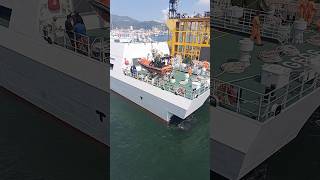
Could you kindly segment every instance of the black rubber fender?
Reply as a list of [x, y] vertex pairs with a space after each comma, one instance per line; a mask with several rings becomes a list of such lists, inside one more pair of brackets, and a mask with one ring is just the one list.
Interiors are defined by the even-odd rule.
[[281, 113], [282, 109], [282, 106], [280, 105], [276, 108], [275, 112], [275, 116], [276, 116]]

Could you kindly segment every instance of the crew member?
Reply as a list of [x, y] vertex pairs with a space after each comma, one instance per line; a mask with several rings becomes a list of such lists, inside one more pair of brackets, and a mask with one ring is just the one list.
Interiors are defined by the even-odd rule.
[[74, 24], [75, 24], [79, 23], [84, 24], [84, 23], [82, 16], [78, 13], [80, 12], [75, 12], [73, 16], [73, 20]]
[[313, 20], [313, 18], [316, 12], [316, 9], [315, 4], [313, 0], [311, 0], [307, 2], [305, 16], [306, 14], [306, 20], [305, 18], [306, 22], [307, 20], [308, 26], [310, 26]]
[[189, 76], [193, 75], [192, 74], [192, 68], [190, 67], [189, 66], [188, 71]]
[[262, 44], [261, 37], [261, 26], [259, 14], [260, 16], [260, 14], [257, 10], [256, 16], [253, 18], [252, 23], [252, 28], [251, 35], [250, 37], [252, 41], [256, 40], [256, 44], [259, 46], [263, 45]]
[[300, 18], [304, 19], [305, 21], [306, 15], [306, 9], [308, 0], [300, 0], [299, 5], [299, 12]]

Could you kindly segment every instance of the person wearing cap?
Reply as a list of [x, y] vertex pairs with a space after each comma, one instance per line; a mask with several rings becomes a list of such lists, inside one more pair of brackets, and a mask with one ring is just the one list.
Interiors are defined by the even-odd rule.
[[75, 12], [73, 17], [74, 23], [75, 24], [79, 23], [84, 24], [83, 18], [81, 16], [78, 12]]

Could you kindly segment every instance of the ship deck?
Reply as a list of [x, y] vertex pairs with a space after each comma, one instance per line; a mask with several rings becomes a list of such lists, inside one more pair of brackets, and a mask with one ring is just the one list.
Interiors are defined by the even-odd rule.
[[[214, 81], [219, 81], [219, 83], [212, 83], [216, 85], [220, 83], [231, 85], [235, 87], [240, 97], [234, 95], [234, 98], [237, 98], [236, 103], [221, 103], [220, 106], [260, 121], [264, 121], [270, 117], [270, 108], [276, 103], [281, 104], [283, 108], [292, 104], [308, 93], [312, 92], [315, 86], [314, 81], [310, 82], [306, 82], [302, 85], [299, 79], [293, 79], [297, 76], [291, 76], [290, 83], [284, 88], [277, 89], [273, 91], [274, 100], [269, 97], [270, 93], [265, 93], [266, 87], [260, 82], [262, 69], [263, 61], [258, 58], [258, 54], [262, 51], [267, 51], [272, 50], [280, 46], [280, 43], [263, 40], [263, 46], [254, 46], [254, 49], [251, 54], [251, 64], [244, 72], [238, 73], [231, 73], [223, 72], [221, 65], [227, 62], [233, 62], [240, 58], [239, 40], [250, 37], [248, 35], [244, 35], [233, 32], [225, 32], [214, 30], [213, 34], [212, 57], [211, 63], [213, 63], [214, 69]], [[319, 47], [306, 42], [302, 44], [293, 44], [300, 51], [300, 55], [305, 53], [309, 50], [320, 51]], [[308, 30], [304, 34], [304, 39], [305, 41], [316, 35], [319, 37], [320, 33], [313, 30]], [[280, 57], [282, 60], [273, 64], [279, 64], [281, 65], [286, 62], [294, 62], [290, 59], [298, 56], [292, 56], [284, 55]], [[311, 68], [300, 63], [300, 67], [296, 68], [291, 68], [293, 73], [290, 74], [306, 71]], [[216, 87], [214, 87], [215, 91], [214, 92], [215, 95], [223, 93], [225, 95], [231, 95], [225, 92], [219, 92], [220, 90]]]
[[[240, 54], [239, 47], [239, 40], [244, 38], [248, 38], [249, 36], [245, 36], [223, 32], [215, 30], [213, 35], [214, 39], [213, 45], [214, 49], [212, 53], [214, 54], [213, 58], [214, 66], [214, 76], [218, 76], [218, 79], [224, 81], [228, 82], [232, 82], [237, 85], [260, 93], [264, 93], [265, 86], [262, 85], [255, 77], [259, 76], [261, 72], [263, 64], [266, 64], [258, 58], [258, 54], [262, 51], [268, 50], [272, 50], [280, 46], [280, 44], [273, 42], [267, 41], [263, 41], [264, 46], [254, 46], [254, 49], [251, 55], [251, 64], [244, 72], [240, 73], [222, 73], [221, 66], [224, 63], [228, 62], [235, 61], [239, 58]], [[300, 50], [300, 53], [304, 53], [308, 50], [319, 50], [319, 46], [315, 46], [306, 42], [302, 44], [294, 44], [294, 46]], [[320, 35], [320, 34], [313, 31], [310, 31], [304, 34], [306, 40], [315, 35]], [[291, 56], [281, 56], [282, 60], [281, 62], [278, 62], [278, 65], [288, 61], [293, 62], [289, 59], [296, 56], [289, 57]], [[294, 69], [294, 71], [302, 71], [307, 68], [304, 66]]]
[[[131, 71], [126, 71], [126, 75], [131, 76], [135, 78], [150, 84], [156, 87], [160, 88], [169, 92], [171, 92], [184, 97], [191, 100], [202, 94], [208, 90], [209, 90], [209, 85], [207, 86], [204, 84], [209, 77], [206, 75], [196, 75], [194, 74], [189, 77], [189, 81], [185, 82], [185, 74], [187, 73], [181, 70], [175, 69], [172, 71], [175, 82], [170, 82], [170, 79], [166, 79], [166, 77], [160, 77], [158, 76], [154, 78], [155, 80], [153, 83], [152, 80], [149, 76], [152, 75], [146, 70], [139, 71], [137, 76], [133, 76], [130, 72]], [[195, 90], [192, 86], [192, 82], [198, 82], [202, 85], [199, 89]]]
[[[102, 62], [108, 62], [108, 57], [110, 56], [109, 51], [109, 33], [107, 28], [98, 28], [94, 29], [91, 29], [87, 30], [87, 34], [85, 35], [84, 35], [73, 33], [72, 32], [73, 36], [72, 40], [64, 30], [59, 32], [58, 36], [55, 40], [55, 44], [66, 48], [73, 51], [80, 53], [93, 59], [98, 60]], [[76, 46], [72, 45], [72, 41], [75, 42]], [[78, 38], [78, 36], [81, 37], [81, 38]], [[83, 40], [79, 40], [82, 38]]]

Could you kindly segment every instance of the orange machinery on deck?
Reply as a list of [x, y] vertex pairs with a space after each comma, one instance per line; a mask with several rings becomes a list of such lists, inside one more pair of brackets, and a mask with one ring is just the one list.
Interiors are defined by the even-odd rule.
[[172, 72], [173, 69], [171, 65], [167, 65], [161, 68], [158, 68], [152, 65], [152, 62], [145, 58], [140, 59], [138, 62], [138, 63], [146, 69], [151, 72], [153, 72], [159, 74], [164, 75], [169, 72]]

